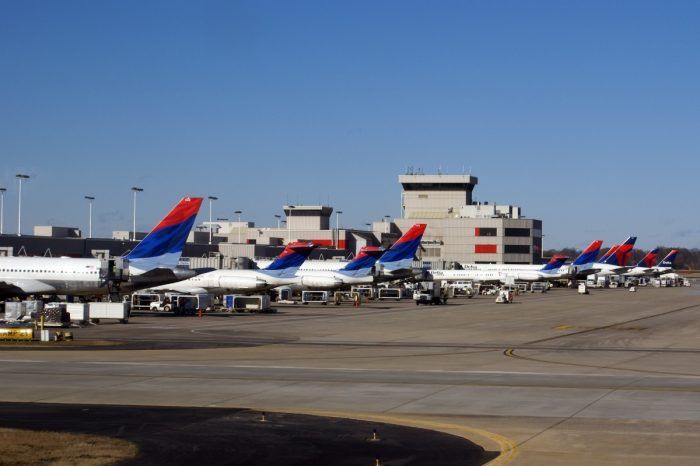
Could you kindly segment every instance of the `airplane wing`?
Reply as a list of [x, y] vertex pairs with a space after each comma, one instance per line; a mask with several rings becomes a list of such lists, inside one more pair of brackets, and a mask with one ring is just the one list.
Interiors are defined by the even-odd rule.
[[48, 284], [38, 280], [26, 279], [19, 279], [15, 280], [6, 280], [0, 281], [0, 294], [5, 295], [43, 294], [47, 294], [56, 292], [56, 288]]
[[600, 273], [602, 269], [600, 268], [591, 268], [589, 269], [578, 270], [574, 277], [577, 279], [584, 279], [589, 275]]

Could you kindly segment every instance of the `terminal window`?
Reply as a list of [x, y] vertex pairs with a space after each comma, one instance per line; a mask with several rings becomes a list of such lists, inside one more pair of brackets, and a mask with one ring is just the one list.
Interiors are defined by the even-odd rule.
[[504, 245], [504, 253], [509, 254], [529, 254], [530, 252], [530, 246], [528, 245]]
[[529, 228], [505, 228], [504, 235], [504, 236], [509, 237], [528, 237], [531, 235], [530, 230]]
[[493, 237], [497, 236], [497, 229], [495, 228], [475, 228], [475, 236], [484, 236]]

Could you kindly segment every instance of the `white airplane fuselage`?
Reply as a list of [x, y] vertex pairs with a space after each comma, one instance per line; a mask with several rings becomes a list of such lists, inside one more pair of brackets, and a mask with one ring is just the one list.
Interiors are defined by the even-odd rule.
[[435, 280], [444, 280], [448, 281], [461, 280], [469, 280], [479, 282], [493, 282], [505, 283], [508, 278], [521, 282], [557, 280], [561, 279], [565, 279], [570, 276], [571, 270], [568, 265], [564, 265], [557, 269], [550, 271], [542, 271], [542, 265], [530, 265], [526, 268], [527, 264], [474, 264], [480, 266], [484, 265], [497, 266], [503, 266], [490, 269], [452, 270], [431, 270], [427, 271], [430, 277]]
[[262, 270], [216, 270], [204, 273], [188, 279], [149, 289], [155, 291], [171, 291], [185, 293], [209, 293], [213, 294], [262, 292], [279, 286], [288, 285], [294, 282], [295, 277], [286, 275], [280, 276], [268, 273]]
[[88, 295], [104, 293], [107, 288], [107, 283], [101, 270], [103, 262], [98, 259], [34, 257], [0, 257], [0, 295], [7, 296], [18, 296], [30, 294], [55, 294]]
[[317, 271], [300, 271], [297, 272], [294, 283], [289, 285], [303, 289], [326, 290], [332, 290], [355, 285], [372, 284], [374, 281], [374, 276], [371, 274], [354, 276], [340, 272], [315, 270]]
[[442, 270], [437, 269], [433, 270], [426, 270], [424, 279], [438, 281], [471, 281], [476, 282], [503, 283], [505, 280], [505, 275], [498, 271], [480, 270]]

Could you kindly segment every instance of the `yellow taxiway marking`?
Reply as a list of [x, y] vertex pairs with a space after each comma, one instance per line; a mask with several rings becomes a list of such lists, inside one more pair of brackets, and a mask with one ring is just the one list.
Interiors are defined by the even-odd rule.
[[392, 415], [369, 413], [361, 413], [336, 411], [281, 409], [280, 412], [342, 418], [366, 421], [372, 421], [418, 428], [422, 428], [439, 431], [459, 436], [474, 442], [472, 436], [476, 435], [487, 439], [497, 444], [500, 451], [499, 455], [488, 463], [489, 466], [501, 466], [509, 464], [518, 456], [519, 452], [516, 442], [504, 436], [481, 429], [469, 426], [414, 418], [401, 415]]

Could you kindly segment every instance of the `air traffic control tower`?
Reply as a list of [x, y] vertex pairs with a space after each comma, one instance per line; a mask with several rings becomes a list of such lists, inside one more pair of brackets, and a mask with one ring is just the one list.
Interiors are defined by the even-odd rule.
[[418, 255], [422, 261], [438, 268], [449, 262], [472, 263], [539, 263], [542, 253], [542, 221], [523, 217], [520, 206], [474, 201], [472, 193], [479, 180], [470, 174], [426, 174], [411, 171], [398, 177], [403, 190], [401, 194], [401, 216], [388, 223], [384, 220], [374, 222], [372, 229], [375, 236], [385, 242], [384, 237], [391, 233], [392, 237], [403, 233], [416, 223], [426, 223], [427, 227]]
[[458, 212], [463, 206], [472, 204], [472, 191], [478, 182], [477, 178], [470, 175], [436, 175], [408, 174], [398, 176], [403, 189], [402, 196], [402, 218], [443, 218], [447, 212]]

